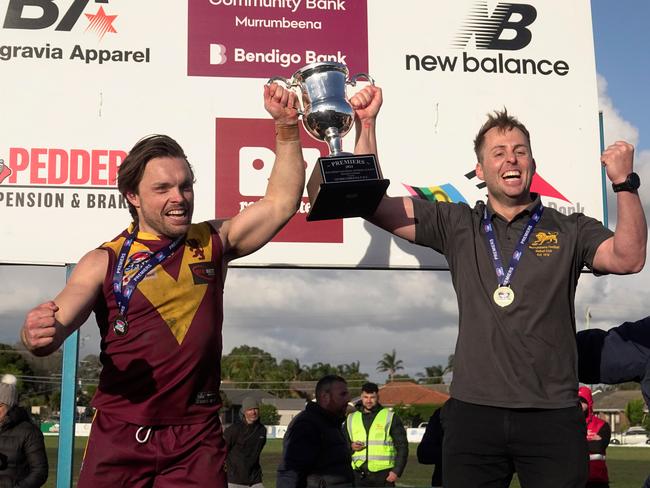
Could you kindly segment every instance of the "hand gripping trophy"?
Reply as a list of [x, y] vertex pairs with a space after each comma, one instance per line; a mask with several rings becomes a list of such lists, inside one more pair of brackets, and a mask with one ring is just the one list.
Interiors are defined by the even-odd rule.
[[342, 139], [350, 130], [354, 122], [354, 111], [346, 96], [346, 85], [355, 86], [358, 78], [365, 77], [370, 83], [375, 84], [368, 74], [358, 74], [349, 79], [349, 72], [346, 65], [334, 62], [321, 62], [307, 65], [296, 72], [290, 80], [280, 77], [271, 78], [269, 82], [282, 82], [290, 89], [299, 88], [302, 102], [301, 113], [304, 127], [311, 136], [328, 144], [330, 153], [327, 157], [320, 157], [307, 183], [307, 190], [310, 202], [310, 209], [307, 221], [323, 220], [371, 215], [375, 211], [389, 184], [389, 180], [383, 178], [375, 154], [355, 155], [342, 151]]

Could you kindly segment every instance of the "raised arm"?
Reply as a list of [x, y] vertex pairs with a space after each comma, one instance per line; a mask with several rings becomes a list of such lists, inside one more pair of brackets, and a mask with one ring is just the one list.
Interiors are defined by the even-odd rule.
[[101, 290], [108, 264], [108, 257], [105, 250], [95, 249], [84, 256], [75, 267], [64, 289], [58, 294], [54, 300], [43, 303], [31, 310], [27, 315], [21, 331], [21, 339], [27, 349], [37, 356], [46, 356], [56, 351], [70, 334], [76, 330], [86, 321]]
[[234, 259], [254, 252], [272, 239], [297, 211], [304, 188], [305, 171], [298, 126], [298, 113], [296, 109], [296, 94], [274, 83], [264, 87], [264, 106], [275, 121], [276, 140], [275, 161], [264, 197], [246, 208], [233, 218], [222, 223], [213, 222], [214, 226], [218, 229], [223, 242], [227, 259]]
[[[647, 224], [639, 196], [636, 191], [618, 191], [617, 196], [617, 222], [614, 236], [603, 242], [596, 251], [593, 264], [593, 268], [598, 271], [619, 274], [629, 274], [641, 271], [645, 263], [647, 236]], [[603, 153], [601, 159], [609, 179], [613, 184], [622, 183], [633, 170], [634, 147], [623, 141], [619, 141], [609, 146]]]
[[[362, 89], [351, 98], [350, 102], [355, 111], [355, 123], [356, 131], [355, 154], [375, 154], [378, 159], [376, 132], [376, 122], [383, 100], [382, 89], [376, 86], [369, 86]], [[400, 237], [413, 241], [415, 237], [415, 225], [412, 199], [405, 197], [389, 197], [385, 195], [374, 214], [367, 218], [368, 221]]]

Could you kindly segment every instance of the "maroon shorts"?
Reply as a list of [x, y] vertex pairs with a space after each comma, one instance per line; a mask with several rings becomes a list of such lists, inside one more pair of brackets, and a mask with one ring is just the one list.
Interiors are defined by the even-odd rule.
[[203, 423], [186, 425], [143, 427], [118, 420], [98, 411], [93, 421], [77, 487], [82, 488], [122, 487], [137, 488], [216, 487], [222, 488], [227, 486], [224, 468], [226, 449], [218, 416]]

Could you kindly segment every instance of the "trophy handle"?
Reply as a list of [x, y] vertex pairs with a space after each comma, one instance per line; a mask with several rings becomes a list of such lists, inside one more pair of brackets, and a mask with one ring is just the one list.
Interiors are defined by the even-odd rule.
[[345, 82], [348, 84], [352, 86], [356, 86], [356, 83], [358, 79], [363, 77], [364, 78], [369, 81], [371, 85], [375, 85], [374, 79], [368, 74], [364, 73], [358, 73], [351, 77], [349, 81]]
[[[301, 87], [298, 82], [284, 78], [284, 77], [277, 76], [269, 79], [266, 84], [269, 85], [275, 82], [275, 83], [280, 82], [284, 84], [287, 89], [296, 92], [292, 89]], [[303, 116], [305, 111], [300, 107], [297, 107], [298, 115]], [[300, 99], [300, 96], [297, 97]], [[298, 104], [300, 105], [300, 101]]]
[[289, 80], [283, 77], [277, 76], [269, 79], [266, 84], [270, 84], [276, 82], [280, 82], [284, 83], [287, 88], [291, 88], [296, 85]]

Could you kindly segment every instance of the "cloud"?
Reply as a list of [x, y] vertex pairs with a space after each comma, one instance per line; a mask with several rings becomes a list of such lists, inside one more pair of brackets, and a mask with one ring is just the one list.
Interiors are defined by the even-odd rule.
[[65, 271], [63, 267], [2, 265], [0, 269], [0, 281], [3, 285], [0, 289], [0, 317], [4, 315], [24, 315], [28, 310], [42, 302], [53, 298], [56, 293], [65, 283]]
[[[639, 133], [637, 128], [623, 118], [614, 105], [612, 100], [607, 92], [607, 80], [599, 74], [596, 79], [598, 83], [599, 109], [603, 113], [604, 141], [605, 147], [619, 140], [624, 140], [634, 145], [638, 145]], [[644, 186], [650, 185], [650, 150], [635, 152], [634, 171], [638, 173]], [[616, 194], [612, 191], [610, 182], [606, 185], [607, 191], [607, 203], [609, 211], [609, 227], [615, 230], [616, 220]], [[650, 200], [646, 191], [642, 191], [639, 194], [647, 216], [650, 210]]]
[[[647, 265], [641, 273], [630, 276], [613, 276], [595, 277], [587, 273], [581, 277], [576, 294], [576, 320], [578, 329], [584, 329], [587, 325], [591, 328], [609, 329], [626, 321], [635, 321], [648, 315], [647, 304], [650, 300], [650, 290], [649, 283], [650, 271]], [[600, 74], [598, 78], [599, 98], [599, 106], [603, 114], [606, 146], [618, 140], [624, 140], [634, 144], [638, 144], [639, 130], [624, 119], [615, 107], [607, 92], [607, 82]], [[640, 176], [642, 183], [642, 189], [639, 193], [646, 216], [650, 214], [650, 203], [647, 190], [643, 191], [650, 183], [650, 151], [646, 150], [635, 153], [634, 169]], [[616, 197], [608, 181], [607, 188], [607, 199], [610, 228], [615, 229], [617, 208]], [[589, 324], [586, 318], [587, 308], [590, 313]]]
[[359, 361], [363, 372], [378, 380], [376, 364], [383, 354], [396, 348], [398, 359], [404, 360], [405, 372], [414, 375], [425, 367], [440, 363], [446, 365], [448, 355], [453, 352], [457, 331], [457, 305], [448, 273], [436, 271], [288, 270], [268, 270], [235, 268], [230, 271], [226, 287], [224, 331], [224, 353], [241, 344], [255, 345], [271, 353], [277, 360], [298, 358], [304, 365], [323, 361], [334, 365]]
[[603, 120], [605, 147], [618, 140], [625, 140], [634, 145], [638, 144], [639, 136], [639, 130], [623, 118], [615, 107], [613, 102], [607, 92], [608, 85], [606, 80], [602, 75], [597, 75], [598, 97], [599, 108], [603, 115]]

